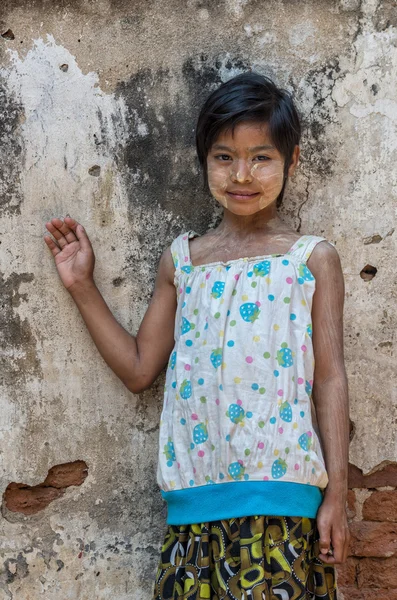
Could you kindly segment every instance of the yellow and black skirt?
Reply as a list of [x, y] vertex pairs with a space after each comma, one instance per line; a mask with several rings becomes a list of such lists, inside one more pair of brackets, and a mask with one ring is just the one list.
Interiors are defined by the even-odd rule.
[[323, 563], [319, 558], [319, 537], [315, 519], [303, 517], [251, 516], [182, 526], [168, 525], [156, 577], [153, 600], [333, 600], [337, 600], [334, 566]]

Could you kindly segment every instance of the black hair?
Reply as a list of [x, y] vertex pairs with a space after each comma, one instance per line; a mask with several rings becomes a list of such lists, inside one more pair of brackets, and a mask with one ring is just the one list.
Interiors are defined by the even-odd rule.
[[207, 99], [202, 108], [198, 118], [196, 129], [196, 147], [199, 161], [203, 170], [204, 184], [208, 191], [207, 155], [220, 133], [226, 129], [233, 129], [239, 122], [258, 122], [267, 123], [272, 141], [277, 149], [284, 158], [284, 180], [282, 189], [277, 199], [277, 207], [281, 203], [284, 193], [290, 165], [295, 145], [299, 145], [301, 134], [301, 128], [300, 117], [291, 94], [287, 90], [278, 87], [269, 77], [253, 72], [247, 72], [240, 74], [220, 85]]

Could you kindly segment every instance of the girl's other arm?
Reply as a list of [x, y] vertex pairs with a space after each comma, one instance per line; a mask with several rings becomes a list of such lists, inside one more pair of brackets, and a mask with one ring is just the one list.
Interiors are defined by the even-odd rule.
[[[320, 557], [324, 562], [337, 563], [346, 561], [350, 536], [347, 523], [346, 505], [348, 486], [349, 417], [348, 386], [344, 363], [343, 330], [344, 280], [338, 252], [330, 243], [322, 242], [317, 245], [308, 261], [308, 265], [316, 280], [316, 286], [313, 298], [312, 315], [313, 343], [315, 363], [313, 390], [313, 395], [325, 462], [329, 480], [324, 499], [317, 516], [317, 522], [320, 535]], [[327, 555], [331, 543], [333, 548], [333, 556]]]
[[90, 241], [82, 225], [70, 217], [65, 217], [65, 221], [55, 218], [46, 224], [46, 228], [55, 237], [55, 243], [49, 235], [44, 238], [54, 257], [57, 269], [62, 282], [73, 298], [85, 322], [89, 332], [100, 353], [109, 366], [132, 393], [139, 393], [151, 386], [166, 364], [174, 344], [174, 326], [176, 307], [176, 293], [173, 281], [174, 268], [170, 248], [166, 249], [161, 256], [152, 299], [136, 336], [131, 335], [117, 322], [95, 284], [93, 276], [95, 258]]

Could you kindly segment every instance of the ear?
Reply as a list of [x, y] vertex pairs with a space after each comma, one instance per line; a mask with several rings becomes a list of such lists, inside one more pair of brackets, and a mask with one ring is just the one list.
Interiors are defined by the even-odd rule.
[[293, 153], [290, 164], [288, 168], [288, 177], [290, 177], [293, 175], [298, 164], [300, 153], [300, 147], [297, 145], [295, 145]]

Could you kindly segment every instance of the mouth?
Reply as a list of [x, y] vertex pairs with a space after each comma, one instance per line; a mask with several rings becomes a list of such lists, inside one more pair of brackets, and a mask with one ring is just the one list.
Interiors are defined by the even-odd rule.
[[235, 190], [233, 191], [226, 191], [226, 194], [230, 197], [237, 200], [243, 200], [241, 201], [253, 199], [259, 195], [259, 192], [254, 192], [246, 190]]

